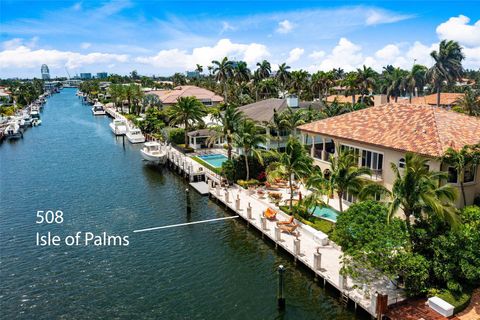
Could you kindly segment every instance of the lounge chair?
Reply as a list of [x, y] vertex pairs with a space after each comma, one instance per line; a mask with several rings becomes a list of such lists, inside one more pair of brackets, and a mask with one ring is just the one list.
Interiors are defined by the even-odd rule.
[[267, 219], [272, 220], [274, 220], [276, 216], [277, 213], [278, 212], [270, 208], [267, 208], [264, 213], [264, 215]]
[[290, 216], [290, 218], [284, 221], [278, 221], [277, 224], [276, 222], [277, 226], [285, 225], [289, 225], [294, 224], [294, 216], [292, 216], [294, 215]]
[[282, 232], [285, 232], [291, 235], [298, 234], [298, 231], [295, 230], [298, 228], [298, 224], [294, 224], [292, 225], [280, 225], [279, 228]]

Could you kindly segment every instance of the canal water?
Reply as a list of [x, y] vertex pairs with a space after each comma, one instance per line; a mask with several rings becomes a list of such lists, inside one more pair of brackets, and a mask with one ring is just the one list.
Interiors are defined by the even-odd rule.
[[[336, 295], [323, 290], [314, 280], [310, 272], [294, 264], [289, 256], [277, 250], [239, 219], [228, 220], [139, 233], [131, 232], [138, 229], [230, 216], [228, 212], [207, 198], [191, 192], [192, 212], [187, 216], [185, 189], [187, 185], [183, 179], [168, 170], [145, 165], [140, 158], [139, 148], [114, 137], [108, 126], [110, 120], [106, 116], [94, 117], [87, 105], [83, 105], [72, 89], [66, 89], [49, 99], [42, 114], [42, 125], [28, 130], [20, 141], [2, 143], [0, 150], [0, 319], [284, 319], [357, 319], [358, 315], [340, 306]], [[86, 233], [128, 236], [129, 246], [108, 246], [82, 245], [36, 246], [36, 235], [53, 234], [63, 239], [80, 231]], [[280, 313], [276, 307], [277, 267], [281, 264], [286, 265], [286, 310]], [[62, 210], [64, 221], [60, 224], [36, 224], [38, 210]]]

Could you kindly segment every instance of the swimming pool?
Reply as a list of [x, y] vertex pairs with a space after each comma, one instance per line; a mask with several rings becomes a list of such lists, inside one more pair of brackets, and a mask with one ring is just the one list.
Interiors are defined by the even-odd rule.
[[198, 157], [212, 166], [216, 168], [221, 168], [223, 163], [224, 162], [228, 159], [225, 155], [221, 154], [212, 154], [208, 155], [204, 155], [198, 156]]
[[334, 222], [338, 221], [337, 220], [338, 212], [332, 208], [327, 206], [323, 207], [317, 207], [314, 211], [314, 216]]

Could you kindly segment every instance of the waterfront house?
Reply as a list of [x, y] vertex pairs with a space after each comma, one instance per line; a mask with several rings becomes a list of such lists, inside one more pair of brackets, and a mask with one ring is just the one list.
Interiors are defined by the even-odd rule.
[[[250, 104], [245, 105], [238, 108], [246, 117], [256, 122], [260, 126], [264, 128], [264, 132], [267, 136], [267, 140], [265, 144], [258, 145], [261, 148], [267, 150], [280, 148], [278, 149], [285, 148], [285, 144], [290, 134], [287, 130], [281, 130], [277, 136], [277, 133], [269, 124], [273, 122], [275, 114], [279, 114], [289, 108], [295, 111], [308, 108], [319, 108], [318, 103], [314, 102], [299, 102], [297, 96], [288, 96], [290, 97], [279, 99], [281, 98], [272, 98], [255, 102]], [[268, 137], [279, 137], [279, 141], [274, 141]]]
[[167, 106], [174, 105], [180, 97], [194, 97], [204, 104], [206, 106], [214, 106], [218, 104], [223, 102], [224, 98], [207, 89], [195, 86], [189, 85], [185, 85], [183, 86], [178, 86], [173, 89], [155, 90], [149, 91], [148, 94], [153, 94], [159, 97], [162, 105]]
[[[441, 108], [425, 105], [401, 104], [390, 103], [349, 113], [299, 126], [303, 143], [309, 146], [315, 164], [325, 172], [330, 166], [329, 158], [335, 155], [339, 148], [349, 148], [359, 155], [358, 165], [370, 168], [373, 172], [372, 177], [366, 177], [391, 189], [395, 179], [391, 166], [392, 163], [402, 169], [405, 165], [405, 152], [414, 152], [430, 159], [429, 164], [431, 170], [450, 172], [448, 182], [459, 187], [455, 170], [442, 163], [439, 159], [449, 147], [459, 150], [464, 146], [480, 143], [480, 118], [458, 113]], [[475, 197], [480, 195], [480, 167], [474, 168], [468, 167], [465, 171], [465, 188], [467, 204], [472, 204]], [[354, 195], [346, 194], [343, 198], [347, 205], [355, 200]], [[460, 196], [457, 202], [459, 207], [463, 204]]]

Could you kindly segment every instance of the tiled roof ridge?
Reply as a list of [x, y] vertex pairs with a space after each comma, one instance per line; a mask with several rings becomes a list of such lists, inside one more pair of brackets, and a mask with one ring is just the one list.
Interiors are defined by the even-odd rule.
[[433, 121], [435, 128], [436, 139], [435, 140], [437, 146], [438, 154], [443, 154], [442, 141], [442, 139], [440, 133], [440, 129], [438, 125], [437, 118], [437, 111], [438, 111], [436, 106], [427, 106], [427, 108], [431, 109], [432, 117], [433, 117]]

